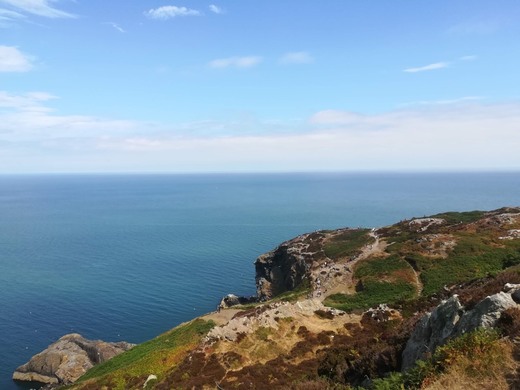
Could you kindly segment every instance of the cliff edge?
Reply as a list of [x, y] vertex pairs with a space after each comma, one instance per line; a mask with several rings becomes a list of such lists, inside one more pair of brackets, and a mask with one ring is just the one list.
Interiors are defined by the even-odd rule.
[[219, 310], [180, 326], [92, 368], [70, 388], [79, 390], [104, 389], [193, 389], [245, 389], [410, 388], [438, 389], [445, 388], [520, 388], [517, 372], [520, 368], [520, 347], [514, 342], [520, 336], [520, 208], [509, 207], [491, 211], [450, 212], [406, 220], [385, 227], [369, 229], [344, 228], [303, 234], [260, 256], [255, 262], [258, 302], [253, 299], [243, 300], [230, 295]]

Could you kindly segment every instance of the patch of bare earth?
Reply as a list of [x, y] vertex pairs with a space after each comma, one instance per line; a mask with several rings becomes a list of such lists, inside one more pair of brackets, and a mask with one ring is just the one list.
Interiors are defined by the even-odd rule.
[[384, 251], [388, 245], [385, 241], [381, 239], [375, 230], [370, 233], [370, 236], [374, 238], [374, 242], [363, 247], [358, 255], [353, 258], [349, 257], [341, 258], [335, 261], [328, 259], [318, 264], [311, 274], [311, 284], [313, 288], [313, 296], [322, 301], [329, 295], [338, 293], [347, 294], [351, 294], [355, 293], [355, 284], [353, 280], [353, 272], [356, 264], [360, 261], [373, 257], [385, 257], [389, 255]]

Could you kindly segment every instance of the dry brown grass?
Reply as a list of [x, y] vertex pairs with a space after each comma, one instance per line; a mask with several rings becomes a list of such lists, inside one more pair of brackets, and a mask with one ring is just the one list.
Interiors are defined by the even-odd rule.
[[426, 390], [480, 390], [484, 389], [495, 390], [505, 390], [517, 387], [512, 387], [511, 378], [516, 377], [519, 364], [515, 359], [513, 355], [513, 345], [509, 342], [505, 340], [495, 343], [493, 350], [488, 351], [485, 356], [462, 356], [456, 359], [446, 371], [439, 376], [432, 382], [422, 387]]

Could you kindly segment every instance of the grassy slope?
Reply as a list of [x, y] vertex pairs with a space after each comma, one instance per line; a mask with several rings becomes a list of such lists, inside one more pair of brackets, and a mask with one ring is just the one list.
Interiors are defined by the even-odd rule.
[[186, 354], [198, 344], [201, 339], [215, 324], [210, 321], [208, 322], [198, 319], [175, 328], [147, 342], [140, 344], [128, 351], [92, 368], [71, 388], [76, 389], [98, 389], [105, 385], [112, 389], [125, 389], [133, 387], [139, 382], [144, 382], [149, 374], [155, 374], [160, 380], [168, 370], [175, 366]]
[[496, 273], [510, 266], [520, 263], [520, 240], [498, 240], [499, 233], [491, 228], [478, 227], [471, 231], [461, 229], [460, 225], [479, 221], [486, 213], [479, 211], [459, 213], [452, 212], [435, 215], [434, 218], [442, 218], [446, 220], [446, 225], [439, 227], [435, 226], [429, 229], [428, 233], [450, 233], [456, 239], [456, 246], [444, 258], [424, 254], [418, 243], [425, 234], [412, 230], [406, 222], [391, 226], [384, 231], [384, 237], [391, 245], [387, 247], [388, 258], [370, 258], [356, 265], [354, 276], [362, 288], [354, 295], [335, 294], [326, 299], [325, 304], [342, 310], [366, 309], [379, 303], [393, 303], [411, 298], [417, 293], [411, 281], [410, 274], [413, 270], [411, 264], [416, 270], [423, 287], [422, 294], [426, 296], [436, 293], [446, 285], [450, 285]]

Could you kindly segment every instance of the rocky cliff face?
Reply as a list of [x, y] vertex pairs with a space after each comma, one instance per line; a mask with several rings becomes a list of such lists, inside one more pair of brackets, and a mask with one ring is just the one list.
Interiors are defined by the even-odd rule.
[[13, 375], [13, 380], [26, 381], [34, 381], [49, 384], [66, 384], [73, 383], [89, 369], [96, 364], [101, 363], [133, 347], [135, 345], [125, 342], [121, 342], [111, 343], [98, 340], [94, 341], [85, 339], [80, 334], [69, 334], [62, 337], [43, 351], [32, 357], [29, 362], [17, 368]]
[[323, 238], [323, 234], [316, 232], [315, 233], [305, 234], [283, 243], [272, 251], [262, 255], [255, 261], [257, 294], [259, 300], [266, 300], [282, 293], [296, 289], [308, 278], [310, 269], [313, 262], [320, 258], [324, 257], [321, 248], [319, 244]]

